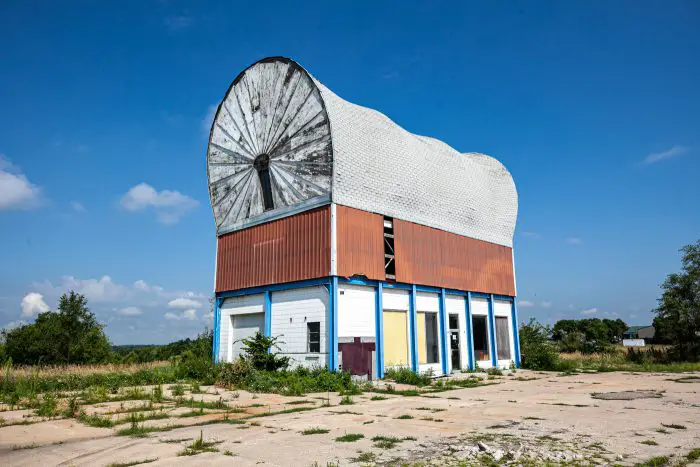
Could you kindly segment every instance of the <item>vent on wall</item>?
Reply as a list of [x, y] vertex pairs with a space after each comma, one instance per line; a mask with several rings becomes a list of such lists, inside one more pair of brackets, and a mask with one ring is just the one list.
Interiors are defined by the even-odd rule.
[[387, 280], [396, 280], [395, 265], [394, 238], [393, 219], [388, 217], [384, 217], [383, 225], [384, 224], [383, 234], [384, 238], [384, 254], [385, 274]]

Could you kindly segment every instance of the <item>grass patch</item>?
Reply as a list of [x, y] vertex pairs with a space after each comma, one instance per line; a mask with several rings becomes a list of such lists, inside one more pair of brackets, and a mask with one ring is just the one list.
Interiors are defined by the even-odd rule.
[[286, 409], [278, 411], [256, 414], [252, 415], [247, 418], [254, 418], [271, 416], [284, 414], [300, 412], [312, 410], [316, 410], [316, 407], [293, 407], [295, 408]]
[[683, 430], [687, 429], [687, 427], [683, 425], [675, 424], [667, 424], [661, 423], [662, 427], [667, 428], [679, 430]]
[[654, 440], [649, 439], [638, 442], [641, 444], [652, 446], [658, 446], [658, 443]]
[[396, 418], [396, 419], [403, 420], [413, 419], [414, 417], [410, 415], [406, 414], [404, 414], [397, 417]]
[[668, 456], [654, 456], [641, 463], [635, 464], [635, 467], [663, 467], [669, 465], [670, 459]]
[[389, 399], [386, 396], [376, 395], [370, 398], [371, 401], [376, 401], [385, 400]]
[[364, 434], [354, 433], [350, 433], [336, 438], [335, 439], [336, 442], [354, 442], [364, 438]]
[[385, 373], [385, 379], [392, 380], [400, 384], [406, 384], [421, 387], [430, 385], [432, 381], [432, 375], [428, 373], [419, 374], [406, 367], [403, 367], [395, 369], [387, 369]]
[[178, 417], [183, 418], [193, 417], [205, 415], [205, 411], [201, 408], [198, 410], [192, 410], [187, 412], [181, 413], [183, 414], [178, 415]]
[[107, 428], [113, 427], [116, 423], [109, 417], [102, 417], [95, 414], [91, 415], [87, 415], [83, 410], [77, 418], [80, 422], [92, 427]]
[[220, 410], [229, 408], [221, 396], [217, 401], [211, 402], [206, 402], [203, 400], [196, 401], [191, 396], [189, 399], [179, 398], [175, 401], [177, 406], [182, 407], [194, 408], [199, 409], [218, 409]]
[[373, 445], [377, 448], [386, 449], [391, 449], [401, 442], [406, 441], [414, 441], [418, 440], [414, 437], [408, 437], [400, 438], [392, 436], [380, 436], [372, 437], [372, 441], [376, 444]]
[[522, 420], [537, 420], [541, 421], [546, 419], [538, 417], [532, 416], [527, 416], [522, 418], [524, 419]]
[[310, 404], [314, 404], [314, 402], [310, 400], [297, 400], [295, 401], [291, 401], [286, 403], [286, 405], [293, 405]]
[[169, 387], [173, 396], [184, 396], [185, 392], [185, 390], [184, 385], [178, 383]]
[[315, 428], [310, 428], [302, 431], [301, 434], [304, 435], [324, 434], [329, 433], [330, 430], [328, 429], [317, 427], [313, 427]]
[[355, 463], [371, 463], [375, 461], [376, 459], [376, 454], [372, 452], [360, 452], [358, 456], [354, 458], [349, 459]]
[[695, 461], [700, 459], [700, 448], [696, 448], [692, 450], [685, 456], [688, 461]]
[[194, 441], [178, 454], [178, 456], [191, 456], [206, 452], [218, 452], [218, 449], [214, 447], [216, 444], [220, 444], [222, 442], [206, 441], [203, 438], [203, 433], [204, 432], [200, 431], [200, 437]]
[[339, 404], [340, 405], [353, 405], [354, 403], [354, 402], [350, 396], [346, 395], [347, 396], [343, 396]]
[[656, 429], [655, 431], [662, 434], [667, 434], [671, 433], [667, 430], [663, 428], [658, 428], [660, 429]]
[[142, 464], [150, 463], [154, 462], [158, 460], [158, 458], [150, 458], [146, 459], [138, 460], [124, 463], [113, 463], [108, 465], [108, 467], [129, 467]]

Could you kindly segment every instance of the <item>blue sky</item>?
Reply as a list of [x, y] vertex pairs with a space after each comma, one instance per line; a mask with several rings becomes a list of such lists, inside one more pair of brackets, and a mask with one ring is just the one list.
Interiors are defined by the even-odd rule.
[[521, 317], [551, 322], [561, 318], [619, 317], [631, 324], [647, 324], [665, 275], [679, 268], [678, 248], [700, 238], [700, 6], [692, 1], [492, 2], [323, 2], [319, 3], [130, 1], [116, 3], [4, 1], [0, 13], [0, 327], [34, 319], [36, 313], [55, 306], [58, 295], [69, 288], [84, 292], [114, 343], [162, 343], [197, 333], [207, 325], [214, 270], [215, 228], [208, 200], [205, 167], [206, 133], [211, 111], [240, 70], [266, 55], [293, 57], [338, 95], [352, 102], [379, 110], [410, 131], [439, 138], [462, 152], [479, 151], [498, 157], [514, 175], [521, 203], [514, 246]]

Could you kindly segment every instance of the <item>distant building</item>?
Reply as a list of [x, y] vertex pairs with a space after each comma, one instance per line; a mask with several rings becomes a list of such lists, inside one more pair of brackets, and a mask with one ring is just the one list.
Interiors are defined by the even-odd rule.
[[518, 207], [516, 187], [510, 173], [497, 159], [478, 153], [461, 153], [439, 140], [409, 133], [381, 113], [344, 101], [289, 58], [273, 57], [256, 62], [237, 76], [220, 104], [211, 128], [207, 159], [210, 198], [216, 225], [217, 240], [213, 358], [219, 361], [234, 361], [242, 352], [241, 340], [259, 332], [280, 338], [280, 353], [289, 356], [293, 365], [324, 366], [370, 377], [382, 377], [385, 369], [403, 366], [440, 375], [468, 368], [506, 367], [520, 363], [515, 295], [515, 277], [512, 246]]
[[645, 343], [650, 343], [654, 339], [655, 335], [655, 330], [654, 326], [632, 326], [627, 329], [623, 335], [623, 339], [644, 339]]

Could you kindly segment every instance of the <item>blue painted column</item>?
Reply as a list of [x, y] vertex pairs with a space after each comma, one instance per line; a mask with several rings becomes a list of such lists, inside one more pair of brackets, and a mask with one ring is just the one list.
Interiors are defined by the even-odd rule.
[[221, 312], [220, 307], [223, 300], [215, 295], [214, 302], [213, 336], [212, 341], [213, 345], [212, 352], [212, 358], [214, 363], [218, 363], [219, 359], [220, 336], [221, 322]]
[[442, 288], [439, 295], [439, 307], [440, 333], [442, 352], [442, 369], [444, 376], [449, 374], [448, 358], [451, 356], [448, 353], [448, 333], [446, 319], [446, 317], [445, 288]]
[[384, 376], [384, 350], [383, 327], [383, 283], [379, 282], [375, 291], [375, 317], [376, 331], [375, 343], [376, 369], [377, 378], [382, 379]]
[[514, 356], [514, 360], [516, 368], [520, 368], [521, 364], [521, 360], [519, 340], [519, 324], [518, 320], [517, 313], [516, 297], [512, 297], [512, 315], [511, 319], [513, 324], [513, 338], [515, 354]]
[[329, 297], [330, 310], [329, 315], [329, 340], [328, 344], [329, 350], [329, 369], [332, 371], [336, 371], [339, 365], [338, 358], [338, 308], [337, 304], [338, 294], [338, 280], [337, 276], [333, 276], [330, 281], [329, 292], [330, 296]]
[[271, 338], [271, 293], [269, 290], [264, 292], [264, 335]]
[[465, 302], [466, 324], [466, 334], [468, 354], [468, 368], [473, 371], [475, 369], [474, 356], [473, 332], [472, 327], [473, 325], [471, 311], [471, 292], [468, 292]]
[[488, 316], [489, 326], [490, 340], [489, 338], [490, 345], [491, 361], [493, 367], [497, 367], [498, 363], [497, 356], [497, 346], [495, 328], [495, 319], [494, 315], [493, 306], [494, 299], [493, 294], [489, 294], [488, 299]]
[[409, 335], [410, 343], [411, 367], [414, 372], [418, 372], [419, 368], [417, 352], [417, 323], [416, 300], [416, 286], [412, 284], [409, 294], [409, 321], [410, 337]]

